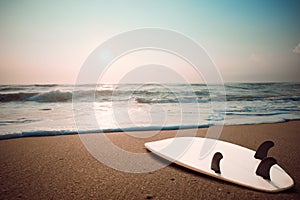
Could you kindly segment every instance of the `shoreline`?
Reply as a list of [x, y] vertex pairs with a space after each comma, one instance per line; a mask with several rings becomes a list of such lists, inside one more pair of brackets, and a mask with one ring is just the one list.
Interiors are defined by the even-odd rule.
[[[81, 131], [80, 133], [77, 131], [67, 131], [63, 130], [53, 131], [42, 131], [42, 130], [30, 132], [15, 133], [4, 135], [0, 135], [0, 141], [3, 140], [22, 138], [31, 137], [40, 137], [59, 136], [70, 135], [91, 134], [99, 133], [107, 134], [133, 132], [159, 131], [172, 131], [183, 130], [200, 129], [207, 128], [215, 126], [221, 126], [219, 125], [211, 125], [205, 124], [203, 125], [187, 125], [181, 126], [177, 125], [162, 127], [157, 126], [145, 127], [133, 127], [121, 128], [109, 129], [90, 131]], [[257, 125], [270, 124], [285, 123], [295, 121], [300, 121], [300, 119], [294, 119], [290, 120], [286, 120], [277, 122], [269, 123], [244, 124], [239, 124], [223, 125], [224, 127], [227, 126], [232, 126]]]
[[[219, 139], [246, 147], [255, 150], [264, 140], [272, 140], [276, 145], [270, 149], [269, 154], [277, 159], [279, 165], [294, 179], [295, 185], [292, 189], [278, 193], [266, 193], [246, 188], [203, 175], [173, 164], [156, 171], [145, 173], [127, 173], [110, 168], [96, 160], [86, 149], [82, 143], [78, 134], [74, 135], [68, 135], [33, 137], [25, 137], [0, 140], [0, 169], [0, 199], [11, 199], [15, 198], [30, 199], [126, 199], [234, 199], [296, 199], [300, 197], [299, 191], [300, 173], [299, 163], [300, 163], [299, 149], [300, 133], [300, 120], [293, 120], [288, 122], [267, 124], [243, 125], [227, 125], [223, 127], [222, 133]], [[172, 137], [176, 135], [177, 130], [164, 130], [148, 138], [137, 138], [123, 132], [111, 133], [105, 133], [114, 144], [126, 151], [141, 153], [147, 152], [143, 145], [145, 141], [153, 141]], [[191, 135], [191, 130], [197, 131], [197, 137], [204, 137], [208, 128], [198, 129], [181, 129], [182, 134]], [[139, 134], [146, 133], [138, 131]]]

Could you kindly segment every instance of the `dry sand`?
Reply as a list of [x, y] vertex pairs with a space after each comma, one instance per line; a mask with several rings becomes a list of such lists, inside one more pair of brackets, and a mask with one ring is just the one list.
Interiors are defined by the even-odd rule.
[[[293, 121], [284, 123], [255, 125], [225, 126], [220, 139], [255, 149], [265, 140], [274, 140], [275, 146], [270, 150], [269, 154], [277, 159], [278, 164], [294, 178], [295, 185], [292, 189], [278, 193], [264, 193], [215, 179], [192, 171], [173, 164], [159, 170], [152, 172], [138, 174], [121, 172], [108, 167], [98, 161], [90, 155], [77, 135], [42, 137], [33, 137], [3, 140], [0, 141], [0, 199], [128, 199], [282, 199], [300, 199], [299, 189], [300, 171], [300, 150], [299, 146], [300, 136], [300, 121]], [[110, 133], [109, 138], [119, 147], [131, 152], [147, 152], [143, 145], [145, 141], [149, 141], [172, 137], [176, 134], [176, 131], [163, 131], [158, 134], [145, 140], [132, 137], [124, 133]], [[207, 129], [198, 129], [198, 136], [204, 136]], [[187, 135], [192, 130], [185, 130]]]

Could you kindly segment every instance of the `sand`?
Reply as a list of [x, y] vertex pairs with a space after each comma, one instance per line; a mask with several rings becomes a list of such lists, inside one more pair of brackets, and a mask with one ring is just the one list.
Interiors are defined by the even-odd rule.
[[[291, 122], [272, 124], [229, 126], [224, 127], [220, 139], [255, 149], [262, 142], [266, 140], [274, 140], [275, 146], [270, 150], [269, 154], [277, 159], [278, 164], [294, 178], [295, 186], [291, 189], [278, 193], [267, 193], [253, 190], [229, 183], [200, 174], [173, 164], [154, 172], [142, 173], [127, 173], [110, 168], [96, 160], [86, 149], [77, 135], [42, 137], [32, 137], [2, 140], [0, 142], [0, 199], [128, 199], [282, 199], [300, 199], [299, 189], [300, 171], [300, 150], [299, 146], [300, 136], [300, 121], [291, 121]], [[109, 137], [113, 143], [128, 151], [137, 152], [147, 152], [143, 145], [144, 141], [149, 141], [172, 137], [176, 134], [176, 131], [163, 131], [155, 136], [145, 139], [134, 138], [124, 133], [110, 133]], [[204, 136], [207, 129], [197, 129], [197, 136]], [[187, 136], [192, 130], [185, 130]]]

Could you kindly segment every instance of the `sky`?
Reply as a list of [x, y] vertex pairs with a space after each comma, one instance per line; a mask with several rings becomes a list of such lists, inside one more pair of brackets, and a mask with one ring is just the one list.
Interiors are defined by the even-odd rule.
[[[0, 84], [46, 84], [50, 83], [71, 84], [75, 82], [82, 65], [93, 50], [113, 36], [123, 32], [146, 27], [155, 27], [177, 31], [191, 38], [203, 47], [217, 66], [225, 82], [300, 82], [300, 1], [294, 0], [254, 0], [250, 1], [230, 0], [213, 0], [209, 1], [189, 0], [126, 0], [112, 1], [92, 0], [88, 1], [80, 0], [0, 0]], [[182, 62], [178, 61], [177, 66]]]

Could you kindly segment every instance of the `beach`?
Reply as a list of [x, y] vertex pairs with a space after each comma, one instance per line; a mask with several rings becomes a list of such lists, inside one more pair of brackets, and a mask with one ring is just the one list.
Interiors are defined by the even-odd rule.
[[[282, 123], [251, 125], [233, 125], [224, 127], [220, 139], [226, 141], [241, 145], [254, 150], [265, 140], [272, 140], [276, 145], [269, 150], [269, 155], [275, 158], [280, 166], [294, 179], [295, 185], [292, 189], [278, 193], [268, 193], [257, 191], [219, 180], [184, 168], [174, 164], [153, 172], [143, 173], [126, 173], [110, 168], [96, 160], [86, 149], [78, 135], [71, 135], [28, 137], [0, 140], [0, 199], [299, 199], [300, 163], [299, 149], [300, 133], [300, 120]], [[148, 152], [144, 147], [144, 142], [174, 137], [177, 130], [166, 130], [146, 139], [136, 138], [124, 133], [107, 133], [110, 140], [124, 150], [135, 152]], [[201, 128], [197, 130], [197, 137], [204, 137], [207, 129]], [[185, 129], [187, 137], [192, 130]]]
[[300, 67], [300, 20], [300, 1], [287, 0], [277, 1], [166, 1], [66, 1], [29, 1], [3, 0], [0, 4], [0, 165], [0, 200], [23, 199], [35, 200], [120, 199], [183, 199], [270, 199], [274, 200], [300, 199]]

